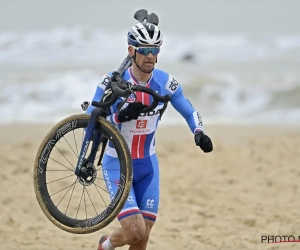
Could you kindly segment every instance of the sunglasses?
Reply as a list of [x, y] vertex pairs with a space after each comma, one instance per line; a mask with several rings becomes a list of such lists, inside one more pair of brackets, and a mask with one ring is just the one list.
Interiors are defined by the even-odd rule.
[[150, 52], [151, 52], [154, 57], [155, 55], [159, 54], [160, 50], [160, 47], [136, 47], [132, 46], [139, 54], [147, 56]]

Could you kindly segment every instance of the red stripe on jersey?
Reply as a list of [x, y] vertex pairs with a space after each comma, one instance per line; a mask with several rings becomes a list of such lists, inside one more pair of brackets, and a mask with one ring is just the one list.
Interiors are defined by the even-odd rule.
[[132, 143], [131, 148], [131, 153], [132, 159], [134, 159], [138, 158], [138, 151], [139, 139], [139, 135], [133, 135]]
[[145, 143], [147, 135], [143, 134], [145, 135], [140, 135], [139, 138], [140, 136], [139, 140], [138, 153], [138, 158], [144, 158], [145, 154], [144, 149], [145, 151]]
[[143, 102], [143, 92], [138, 91], [134, 93], [136, 94], [136, 102]]

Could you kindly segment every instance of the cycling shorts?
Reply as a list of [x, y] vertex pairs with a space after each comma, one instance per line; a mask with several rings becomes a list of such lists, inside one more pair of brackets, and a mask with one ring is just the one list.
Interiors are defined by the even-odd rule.
[[[157, 214], [159, 203], [159, 169], [158, 162], [156, 154], [152, 154], [151, 156], [145, 158], [135, 159], [132, 160], [133, 166], [133, 181], [129, 196], [123, 208], [117, 217], [120, 220], [132, 215], [138, 214], [142, 214], [144, 218], [155, 222]], [[118, 186], [110, 184], [113, 182], [118, 182], [120, 174], [120, 167], [118, 158], [110, 156], [105, 154], [102, 161], [103, 169], [103, 174], [105, 177], [107, 189], [108, 189], [110, 193], [112, 198], [117, 191]]]

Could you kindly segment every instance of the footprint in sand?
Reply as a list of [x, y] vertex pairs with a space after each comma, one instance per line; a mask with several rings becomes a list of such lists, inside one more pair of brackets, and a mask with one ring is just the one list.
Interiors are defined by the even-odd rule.
[[5, 199], [2, 201], [3, 206], [4, 205], [8, 205], [12, 203], [13, 202], [13, 198], [9, 197]]
[[6, 220], [5, 225], [9, 226], [11, 226], [9, 227], [14, 226], [15, 222], [11, 217], [8, 217], [7, 222]]

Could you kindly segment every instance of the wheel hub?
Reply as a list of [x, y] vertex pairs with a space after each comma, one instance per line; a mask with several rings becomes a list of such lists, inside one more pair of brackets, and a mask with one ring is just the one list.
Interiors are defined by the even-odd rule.
[[79, 183], [85, 186], [89, 186], [89, 185], [93, 184], [97, 176], [97, 171], [95, 167], [92, 163], [88, 163], [86, 166], [82, 166], [81, 170], [80, 171], [80, 175], [79, 173], [78, 179]]

